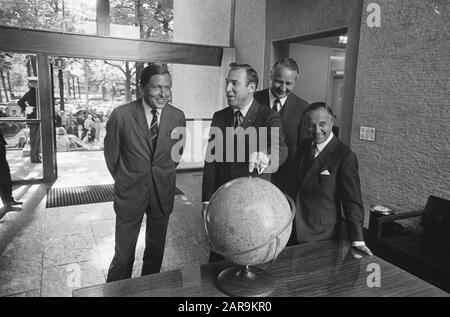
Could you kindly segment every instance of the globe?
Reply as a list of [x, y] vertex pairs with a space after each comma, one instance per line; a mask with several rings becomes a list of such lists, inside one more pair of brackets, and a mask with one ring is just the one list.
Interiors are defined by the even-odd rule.
[[[291, 199], [284, 195], [278, 188], [268, 181], [260, 178], [250, 177], [241, 177], [233, 180], [221, 186], [211, 198], [205, 214], [204, 223], [211, 250], [222, 255], [226, 259], [238, 265], [246, 267], [242, 269], [235, 269], [227, 274], [233, 279], [240, 276], [245, 279], [253, 280], [258, 278], [256, 273], [265, 273], [256, 269], [252, 269], [248, 267], [266, 263], [275, 259], [286, 245], [292, 230], [292, 223], [295, 213], [295, 207]], [[236, 284], [249, 285], [249, 281], [232, 282], [233, 293]], [[230, 295], [245, 296], [253, 296], [246, 291], [235, 293]], [[228, 283], [227, 276], [221, 284]]]

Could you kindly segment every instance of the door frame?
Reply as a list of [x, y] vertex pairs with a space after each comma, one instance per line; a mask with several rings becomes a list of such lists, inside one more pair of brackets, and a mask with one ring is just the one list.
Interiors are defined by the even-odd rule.
[[338, 35], [344, 34], [348, 34], [348, 41], [346, 46], [344, 86], [342, 105], [341, 121], [342, 125], [340, 128], [340, 139], [346, 144], [350, 146], [351, 142], [354, 99], [356, 87], [356, 78], [359, 44], [359, 29], [354, 28], [349, 25], [343, 25], [345, 26], [337, 27], [332, 29], [303, 34], [272, 41], [271, 65], [280, 58], [289, 56], [289, 46], [291, 43]]
[[104, 37], [105, 36], [73, 34], [12, 27], [0, 26], [0, 51], [5, 52], [28, 54], [35, 54], [37, 58], [38, 86], [38, 109], [40, 109], [41, 139], [43, 162], [43, 181], [49, 183], [56, 181], [57, 177], [57, 168], [54, 123], [54, 108], [53, 104], [50, 63], [49, 58], [53, 56], [63, 57], [141, 62], [157, 61], [175, 64], [184, 64], [214, 66], [220, 66], [224, 67], [223, 58], [228, 59], [228, 51], [233, 49], [218, 46], [165, 42]]

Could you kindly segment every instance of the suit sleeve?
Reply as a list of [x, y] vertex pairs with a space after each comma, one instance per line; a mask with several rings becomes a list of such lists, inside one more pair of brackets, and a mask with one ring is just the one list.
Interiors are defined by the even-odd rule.
[[17, 102], [17, 103], [20, 107], [22, 110], [22, 112], [25, 112], [27, 106], [25, 102], [28, 100], [30, 93], [30, 91], [29, 91], [23, 95]]
[[[211, 157], [215, 150], [212, 146], [212, 142], [215, 136], [210, 129], [208, 145], [206, 150], [205, 159], [203, 172], [202, 187], [202, 202], [209, 201], [211, 197], [214, 193], [217, 188], [218, 174], [217, 176], [218, 170], [217, 161], [211, 161]], [[211, 123], [211, 127], [217, 127], [217, 122], [216, 115], [214, 115]]]
[[349, 231], [349, 235], [350, 241], [364, 241], [363, 232], [364, 210], [362, 199], [359, 174], [358, 171], [358, 164], [356, 156], [353, 152], [349, 151], [347, 155], [344, 158], [340, 168], [338, 180], [339, 195]]
[[114, 110], [111, 115], [106, 125], [106, 134], [104, 140], [104, 154], [107, 167], [110, 173], [115, 180], [115, 178], [120, 157], [121, 139], [121, 125], [116, 110]]
[[[281, 118], [279, 114], [273, 111], [268, 117], [267, 125], [269, 133], [269, 138], [268, 142], [269, 148], [268, 154], [272, 157], [271, 158], [272, 163], [270, 172], [276, 172], [280, 166], [286, 162], [288, 155], [288, 148], [285, 142], [285, 137], [282, 129], [281, 122]], [[278, 160], [278, 162], [275, 161]]]

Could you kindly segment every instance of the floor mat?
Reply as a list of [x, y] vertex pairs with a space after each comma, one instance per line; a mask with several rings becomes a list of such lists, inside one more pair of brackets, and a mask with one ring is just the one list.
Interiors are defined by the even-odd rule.
[[[51, 188], [48, 193], [47, 198], [46, 208], [52, 208], [66, 206], [101, 203], [111, 201], [114, 199], [114, 184], [106, 184], [104, 185], [95, 185], [74, 187], [58, 188]], [[183, 195], [182, 191], [176, 188], [175, 195]]]

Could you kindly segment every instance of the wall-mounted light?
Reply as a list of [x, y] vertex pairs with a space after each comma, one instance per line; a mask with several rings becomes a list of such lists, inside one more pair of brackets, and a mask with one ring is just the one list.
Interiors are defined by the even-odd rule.
[[340, 35], [342, 36], [339, 36], [339, 40], [338, 43], [341, 44], [347, 44], [348, 36], [344, 35]]

